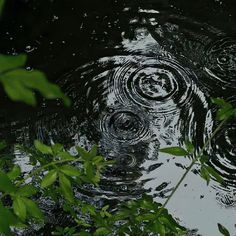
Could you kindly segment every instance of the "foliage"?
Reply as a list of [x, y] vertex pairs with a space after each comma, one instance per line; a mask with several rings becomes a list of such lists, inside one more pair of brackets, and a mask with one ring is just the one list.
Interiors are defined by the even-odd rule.
[[29, 71], [23, 68], [26, 63], [26, 55], [19, 55], [15, 56], [1, 55], [0, 53], [0, 82], [3, 86], [5, 91], [10, 99], [14, 101], [20, 101], [30, 105], [35, 106], [36, 104], [36, 96], [35, 91], [39, 92], [44, 98], [50, 99], [61, 98], [64, 102], [65, 105], [69, 106], [70, 102], [68, 98], [63, 94], [58, 86], [49, 82], [43, 73], [37, 70]]
[[[212, 103], [217, 105], [219, 108], [217, 112], [216, 118], [221, 122], [212, 134], [210, 138], [206, 141], [199, 153], [195, 157], [194, 152], [194, 146], [188, 139], [185, 143], [185, 148], [181, 147], [169, 147], [160, 149], [160, 153], [161, 152], [177, 156], [193, 156], [193, 159], [191, 163], [184, 174], [179, 181], [171, 194], [163, 205], [164, 208], [173, 196], [189, 172], [196, 163], [199, 162], [201, 167], [200, 170], [200, 176], [207, 181], [207, 186], [212, 178], [221, 184], [224, 184], [224, 180], [220, 174], [214, 169], [209, 165], [209, 157], [204, 154], [205, 150], [211, 141], [214, 137], [222, 128], [227, 121], [232, 118], [236, 118], [236, 108], [233, 107], [233, 105], [220, 98], [212, 98]], [[230, 236], [229, 232], [225, 227], [218, 223], [218, 228], [221, 233], [226, 236]]]
[[[73, 218], [73, 224], [76, 226], [63, 228], [57, 227], [52, 235], [109, 235], [115, 232], [115, 235], [148, 235], [151, 233], [158, 233], [161, 235], [169, 235], [178, 236], [184, 234], [185, 228], [179, 225], [176, 221], [161, 204], [154, 202], [152, 198], [145, 195], [141, 198], [136, 200], [132, 200], [118, 205], [116, 210], [110, 209], [109, 204], [99, 208], [81, 199], [76, 198], [74, 189], [87, 183], [97, 186], [100, 180], [102, 171], [114, 162], [107, 161], [101, 156], [97, 155], [97, 147], [93, 146], [89, 152], [80, 147], [76, 147], [78, 154], [72, 155], [60, 144], [56, 144], [48, 146], [38, 141], [34, 141], [34, 148], [17, 147], [20, 151], [25, 153], [30, 156], [30, 164], [38, 163], [36, 167], [26, 176], [24, 176], [19, 166], [15, 165], [8, 171], [0, 170], [0, 216], [2, 220], [0, 222], [0, 232], [5, 235], [11, 235], [11, 227], [29, 227], [31, 222], [44, 222], [46, 219], [36, 200], [40, 197], [52, 199], [55, 203], [60, 205], [63, 201], [63, 210]], [[84, 214], [81, 217], [80, 211]], [[31, 180], [29, 184], [27, 180]]]
[[[200, 175], [208, 183], [213, 178], [223, 185], [223, 180], [220, 174], [209, 165], [209, 158], [204, 152], [211, 140], [229, 118], [236, 117], [236, 109], [230, 104], [219, 98], [215, 98], [211, 101], [220, 107], [217, 113], [217, 118], [221, 123], [204, 145], [198, 155], [194, 155], [194, 145], [189, 141], [185, 141], [185, 147], [169, 147], [160, 149], [161, 152], [177, 156], [194, 156], [193, 160], [171, 194], [163, 205], [155, 202], [150, 196], [144, 195], [139, 199], [124, 202], [113, 209], [108, 205], [97, 207], [81, 199], [75, 198], [75, 189], [88, 183], [95, 186], [99, 186], [102, 170], [113, 163], [97, 154], [97, 147], [95, 146], [88, 152], [80, 147], [76, 147], [78, 154], [74, 157], [60, 144], [48, 146], [36, 140], [33, 148], [17, 147], [23, 152], [30, 156], [30, 162], [35, 168], [25, 177], [19, 165], [14, 165], [14, 157], [7, 155], [2, 155], [0, 159], [0, 232], [4, 235], [12, 235], [12, 228], [30, 227], [31, 223], [43, 222], [47, 220], [36, 199], [43, 198], [51, 198], [56, 204], [63, 205], [63, 210], [73, 218], [73, 226], [64, 228], [58, 226], [52, 235], [84, 236], [95, 235], [146, 235], [177, 236], [186, 235], [186, 229], [182, 226], [170, 215], [165, 207], [196, 162], [201, 164]], [[30, 71], [25, 69], [26, 55], [8, 56], [0, 54], [0, 82], [9, 98], [15, 101], [20, 101], [33, 106], [36, 106], [36, 92], [48, 99], [61, 98], [65, 105], [69, 106], [70, 102], [57, 85], [50, 83], [42, 72], [36, 70]], [[218, 230], [222, 235], [229, 236], [229, 231], [218, 222]], [[7, 146], [3, 140], [0, 144], [0, 152]], [[4, 0], [0, 0], [0, 15], [4, 5]]]
[[218, 228], [221, 234], [225, 236], [230, 236], [230, 234], [228, 230], [222, 225], [218, 223]]
[[1, 15], [3, 7], [4, 7], [4, 3], [5, 1], [4, 0], [0, 0], [0, 15]]

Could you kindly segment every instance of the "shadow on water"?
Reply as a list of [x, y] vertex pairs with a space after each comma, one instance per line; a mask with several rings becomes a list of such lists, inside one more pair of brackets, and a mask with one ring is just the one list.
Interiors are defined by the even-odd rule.
[[[65, 109], [60, 101], [49, 102], [42, 99], [37, 109], [32, 109], [20, 104], [14, 104], [1, 95], [1, 126], [0, 135], [13, 143], [18, 142], [31, 145], [35, 137], [47, 143], [61, 142], [73, 151], [73, 146], [78, 144], [86, 148], [95, 143], [99, 145], [100, 153], [108, 159], [116, 160], [116, 165], [105, 172], [99, 188], [85, 186], [77, 191], [79, 195], [93, 199], [96, 204], [103, 200], [113, 202], [137, 197], [144, 192], [148, 192], [154, 196], [157, 201], [162, 202], [166, 199], [191, 160], [158, 153], [160, 147], [183, 145], [184, 140], [191, 140], [198, 151], [217, 125], [215, 121], [215, 111], [210, 103], [210, 97], [221, 96], [235, 104], [236, 74], [236, 42], [234, 25], [236, 24], [235, 5], [234, 1], [150, 1], [85, 1], [9, 1], [1, 21], [1, 53], [13, 54], [26, 52], [29, 58], [28, 69], [38, 68], [45, 71], [50, 80], [58, 83], [73, 102], [71, 109]], [[220, 222], [232, 230], [235, 218], [236, 170], [235, 121], [225, 127], [212, 142], [208, 151], [211, 158], [210, 163], [225, 179], [227, 186], [223, 187], [213, 181], [210, 187], [206, 187], [198, 174], [198, 165], [193, 171], [168, 207], [188, 228], [198, 228], [201, 235], [217, 235], [216, 223]], [[27, 157], [19, 156], [19, 160], [27, 166]], [[46, 206], [51, 206], [47, 201]]]

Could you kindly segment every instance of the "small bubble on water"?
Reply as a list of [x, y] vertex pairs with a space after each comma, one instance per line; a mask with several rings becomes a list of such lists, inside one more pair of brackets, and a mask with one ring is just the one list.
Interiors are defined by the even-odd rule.
[[59, 17], [55, 15], [54, 14], [52, 20], [53, 22], [59, 19]]
[[28, 53], [34, 51], [35, 48], [29, 45], [27, 47], [26, 45], [25, 51]]

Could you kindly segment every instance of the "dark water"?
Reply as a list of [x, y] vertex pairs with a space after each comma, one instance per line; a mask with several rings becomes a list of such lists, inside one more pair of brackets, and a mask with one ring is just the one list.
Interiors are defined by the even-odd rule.
[[[60, 101], [49, 102], [41, 99], [38, 109], [32, 109], [21, 104], [14, 104], [1, 94], [1, 123], [0, 136], [13, 143], [16, 141], [31, 144], [36, 137], [47, 143], [61, 142], [73, 151], [73, 146], [79, 144], [89, 149], [93, 143], [99, 144], [99, 151], [108, 159], [114, 159], [117, 163], [115, 167], [105, 172], [99, 189], [87, 186], [79, 191], [84, 195], [95, 199], [122, 200], [138, 197], [141, 192], [149, 192], [158, 201], [163, 203], [192, 160], [158, 153], [160, 147], [183, 145], [184, 140], [191, 140], [198, 151], [217, 126], [215, 119], [215, 109], [210, 102], [210, 97], [222, 97], [236, 105], [236, 5], [233, 1], [170, 1], [166, 0], [128, 1], [26, 1], [9, 1], [1, 20], [1, 53], [14, 54], [25, 52], [29, 55], [28, 69], [36, 68], [45, 71], [51, 81], [58, 83], [66, 94], [71, 97], [74, 105], [69, 109], [64, 108]], [[167, 208], [187, 227], [198, 229], [198, 233], [206, 236], [219, 235], [216, 224], [220, 222], [235, 234], [236, 204], [236, 122], [232, 120], [217, 136], [211, 143], [208, 152], [211, 157], [210, 163], [225, 179], [227, 186], [223, 187], [213, 181], [208, 188], [198, 173], [198, 166], [189, 175]], [[28, 170], [27, 157], [17, 154], [19, 162]]]

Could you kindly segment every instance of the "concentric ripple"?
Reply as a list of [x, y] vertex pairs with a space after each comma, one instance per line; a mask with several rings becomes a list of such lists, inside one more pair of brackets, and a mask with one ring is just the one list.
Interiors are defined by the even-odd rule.
[[234, 87], [235, 89], [236, 85], [236, 78], [235, 80], [236, 74], [236, 42], [234, 39], [230, 38], [223, 38], [218, 40], [214, 41], [207, 46], [206, 51], [206, 61], [205, 70], [210, 76], [219, 81], [223, 83], [224, 86]]
[[236, 135], [235, 137], [236, 131], [236, 123], [234, 122], [230, 122], [230, 123], [225, 126], [225, 127], [218, 135], [215, 139], [212, 145], [213, 151], [213, 155], [211, 159], [211, 162], [215, 169], [219, 171], [220, 175], [221, 174], [228, 186], [235, 186], [236, 184]]
[[133, 57], [132, 60], [128, 60], [124, 65], [117, 69], [110, 81], [112, 85], [110, 89], [114, 89], [115, 95], [123, 104], [131, 101], [140, 106], [152, 110], [156, 113], [158, 112], [167, 113], [177, 109], [190, 101], [192, 93], [194, 89], [192, 85], [195, 79], [195, 75], [178, 64], [175, 60], [166, 58]]
[[145, 140], [145, 135], [146, 137], [149, 133], [149, 128], [147, 118], [146, 120], [143, 116], [142, 118], [142, 113], [138, 113], [131, 109], [127, 108], [122, 108], [124, 109], [120, 109], [114, 110], [111, 114], [109, 113], [102, 117], [101, 121], [100, 122], [100, 129], [103, 134], [110, 137], [111, 139], [115, 139], [117, 143], [118, 142], [125, 142], [134, 143], [142, 141], [140, 140]]

